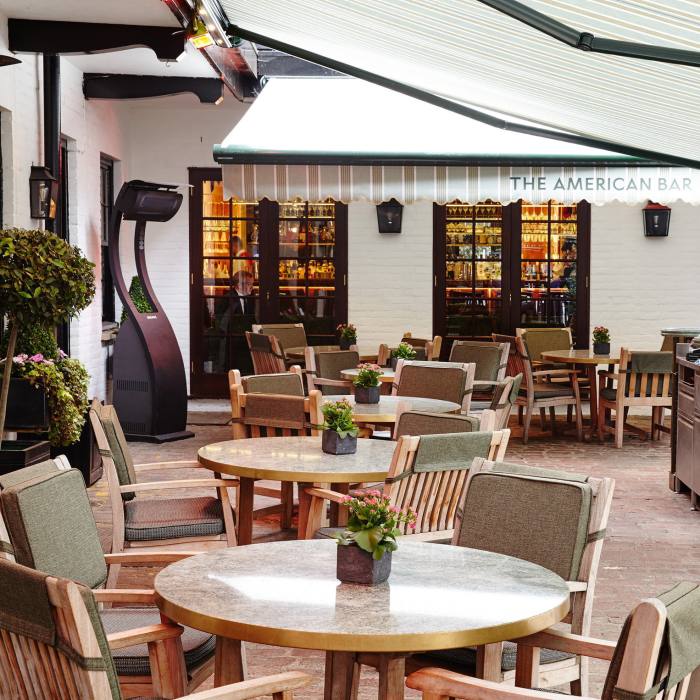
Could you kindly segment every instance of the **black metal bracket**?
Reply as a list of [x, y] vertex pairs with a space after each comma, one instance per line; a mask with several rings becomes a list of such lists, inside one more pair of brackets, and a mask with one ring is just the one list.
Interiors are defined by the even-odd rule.
[[177, 27], [161, 27], [73, 22], [15, 19], [11, 17], [8, 21], [9, 39], [9, 49], [14, 52], [28, 52], [58, 54], [87, 53], [101, 52], [141, 46], [147, 47], [154, 51], [160, 60], [176, 60], [184, 52], [185, 32]]
[[124, 99], [145, 98], [186, 93], [193, 93], [198, 97], [201, 103], [210, 104], [215, 104], [222, 100], [224, 83], [218, 78], [184, 77], [168, 77], [144, 75], [85, 73], [83, 80], [83, 95], [89, 99]]

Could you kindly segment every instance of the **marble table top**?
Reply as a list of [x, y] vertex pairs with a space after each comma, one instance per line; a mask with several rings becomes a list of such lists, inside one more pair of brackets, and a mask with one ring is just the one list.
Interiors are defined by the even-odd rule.
[[559, 350], [544, 352], [541, 353], [541, 359], [559, 363], [596, 365], [601, 364], [616, 364], [620, 362], [619, 353], [619, 349], [612, 350], [610, 354], [606, 355], [596, 355], [592, 349], [570, 349], [568, 350]]
[[356, 421], [361, 422], [394, 423], [398, 414], [407, 411], [419, 411], [439, 413], [450, 413], [459, 411], [461, 407], [456, 403], [442, 400], [405, 396], [381, 396], [378, 404], [356, 404], [354, 395], [324, 395], [321, 402], [347, 400], [353, 407], [353, 416]]
[[661, 329], [661, 336], [668, 336], [677, 337], [684, 338], [682, 337], [692, 338], [700, 334], [700, 328], [682, 327], [670, 327]]
[[336, 577], [336, 544], [332, 539], [271, 542], [217, 550], [184, 559], [163, 569], [155, 578], [156, 601], [160, 609], [174, 621], [217, 635], [245, 641], [293, 647], [339, 651], [394, 652], [421, 651], [489, 643], [534, 633], [560, 621], [569, 610], [569, 591], [566, 583], [558, 575], [537, 565], [503, 555], [464, 548], [403, 540], [393, 555], [392, 572], [387, 582], [373, 586], [340, 583]]
[[202, 465], [217, 472], [251, 478], [314, 483], [344, 483], [384, 481], [397, 443], [389, 441], [364, 439], [357, 440], [357, 453], [348, 455], [333, 455], [322, 452], [320, 436], [303, 437], [267, 437], [233, 440], [215, 443], [199, 448], [198, 459]]
[[[388, 368], [382, 368], [382, 374], [379, 378], [380, 382], [393, 382], [395, 375], [395, 370]], [[352, 380], [357, 376], [359, 370], [356, 368], [350, 368], [341, 370], [341, 379]]]

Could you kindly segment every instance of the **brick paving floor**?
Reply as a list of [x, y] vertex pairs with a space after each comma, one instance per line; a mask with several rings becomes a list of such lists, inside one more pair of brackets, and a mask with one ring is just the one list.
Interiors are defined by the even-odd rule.
[[[616, 479], [615, 496], [596, 591], [592, 630], [594, 636], [615, 639], [627, 612], [638, 599], [661, 592], [679, 580], [700, 580], [700, 512], [691, 512], [687, 496], [673, 493], [667, 487], [670, 461], [669, 439], [665, 436], [657, 443], [643, 442], [633, 436], [626, 438], [624, 448], [618, 451], [609, 443], [577, 443], [573, 437], [553, 437], [535, 427], [528, 445], [522, 445], [519, 430], [513, 419], [511, 426], [513, 433], [507, 455], [509, 461], [560, 468], [598, 476], [610, 476]], [[258, 676], [284, 670], [304, 670], [315, 677], [315, 684], [299, 698], [322, 698], [323, 656], [320, 652], [248, 645], [248, 659], [251, 675]], [[224, 425], [227, 417], [224, 412], [190, 413], [191, 423], [215, 423], [219, 425], [193, 426], [196, 437], [189, 440], [161, 445], [131, 443], [136, 462], [194, 458], [199, 445], [229, 438], [230, 429]], [[89, 489], [104, 546], [108, 549], [110, 514], [105, 482], [101, 481]], [[255, 538], [269, 539], [290, 537], [292, 533], [280, 533], [273, 522], [255, 522]], [[363, 676], [360, 698], [367, 700], [376, 696], [376, 675], [367, 671]], [[140, 569], [124, 575], [125, 585], [143, 585], [153, 573]], [[592, 691], [599, 693], [606, 665], [595, 662], [592, 668]], [[155, 471], [154, 478], [165, 476]]]

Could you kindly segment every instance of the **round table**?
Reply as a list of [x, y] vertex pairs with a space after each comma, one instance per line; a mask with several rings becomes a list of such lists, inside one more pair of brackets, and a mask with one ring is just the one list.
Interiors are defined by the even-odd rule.
[[324, 395], [321, 402], [347, 400], [353, 407], [353, 414], [354, 420], [360, 423], [395, 423], [398, 415], [406, 411], [420, 411], [438, 413], [457, 413], [461, 408], [459, 404], [447, 401], [409, 396], [381, 396], [378, 404], [356, 404], [354, 395]]
[[[303, 362], [305, 359], [305, 345], [284, 350], [285, 356], [290, 360], [299, 361]], [[314, 345], [313, 348], [315, 353], [324, 352], [336, 352], [340, 351], [339, 345]], [[374, 354], [360, 354], [360, 361], [365, 362], [372, 362], [376, 361], [376, 353]]]
[[403, 540], [393, 555], [392, 572], [387, 582], [373, 586], [340, 583], [336, 577], [336, 543], [330, 539], [265, 543], [208, 552], [169, 565], [156, 576], [154, 585], [157, 604], [164, 614], [177, 622], [218, 636], [215, 685], [239, 680], [241, 641], [290, 647], [326, 650], [326, 700], [348, 700], [352, 667], [358, 652], [376, 653], [382, 657], [379, 698], [395, 700], [403, 696], [405, 657], [412, 652], [480, 645], [516, 638], [540, 631], [562, 620], [569, 610], [569, 591], [566, 582], [554, 573], [535, 564], [499, 554], [464, 548]]
[[[382, 373], [379, 377], [379, 381], [383, 383], [390, 383], [394, 381], [395, 375], [395, 370], [388, 368], [382, 368]], [[353, 380], [356, 378], [359, 371], [357, 368], [350, 368], [341, 370], [341, 378], [345, 380]]]
[[611, 367], [619, 363], [619, 348], [606, 355], [596, 355], [592, 349], [570, 349], [545, 352], [540, 353], [542, 360], [557, 363], [572, 365], [581, 365], [585, 367], [589, 383], [591, 436], [595, 433], [597, 422], [598, 405], [597, 366], [602, 364]]
[[240, 480], [238, 510], [238, 545], [250, 544], [252, 537], [254, 482], [259, 479], [265, 479], [299, 483], [299, 533], [305, 533], [310, 498], [304, 491], [315, 483], [332, 484], [334, 489], [340, 491], [347, 490], [350, 483], [356, 483], [384, 481], [390, 465], [396, 443], [389, 441], [361, 439], [357, 443], [357, 453], [349, 455], [333, 455], [322, 452], [320, 436], [296, 437], [268, 437], [233, 440], [210, 444], [198, 449], [198, 459], [201, 464], [215, 472], [238, 476]]

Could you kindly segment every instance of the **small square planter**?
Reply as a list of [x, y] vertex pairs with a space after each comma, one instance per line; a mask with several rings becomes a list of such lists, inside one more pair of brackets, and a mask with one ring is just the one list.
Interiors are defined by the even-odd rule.
[[400, 358], [393, 357], [390, 359], [390, 363], [391, 369], [395, 371], [399, 360]]
[[341, 439], [339, 435], [335, 430], [323, 430], [322, 435], [322, 449], [325, 453], [337, 455], [352, 454], [356, 453], [357, 447], [357, 437], [349, 435]]
[[342, 351], [348, 351], [353, 343], [354, 342], [350, 340], [342, 337], [339, 340], [339, 349]]
[[593, 343], [593, 351], [595, 355], [610, 355], [610, 342], [606, 343]]
[[49, 413], [45, 391], [41, 383], [31, 384], [28, 380], [20, 378], [11, 378], [8, 398], [5, 430], [40, 429], [47, 429], [49, 425]]
[[386, 552], [380, 560], [375, 560], [371, 553], [365, 551], [355, 544], [343, 545], [338, 543], [337, 550], [337, 561], [336, 576], [342, 582], [369, 585], [373, 585], [385, 582], [391, 573], [392, 552]]
[[355, 404], [377, 404], [380, 400], [380, 385], [372, 387], [363, 387], [355, 386]]
[[16, 440], [3, 440], [0, 450], [0, 473], [4, 474], [50, 459], [50, 443], [46, 441]]

